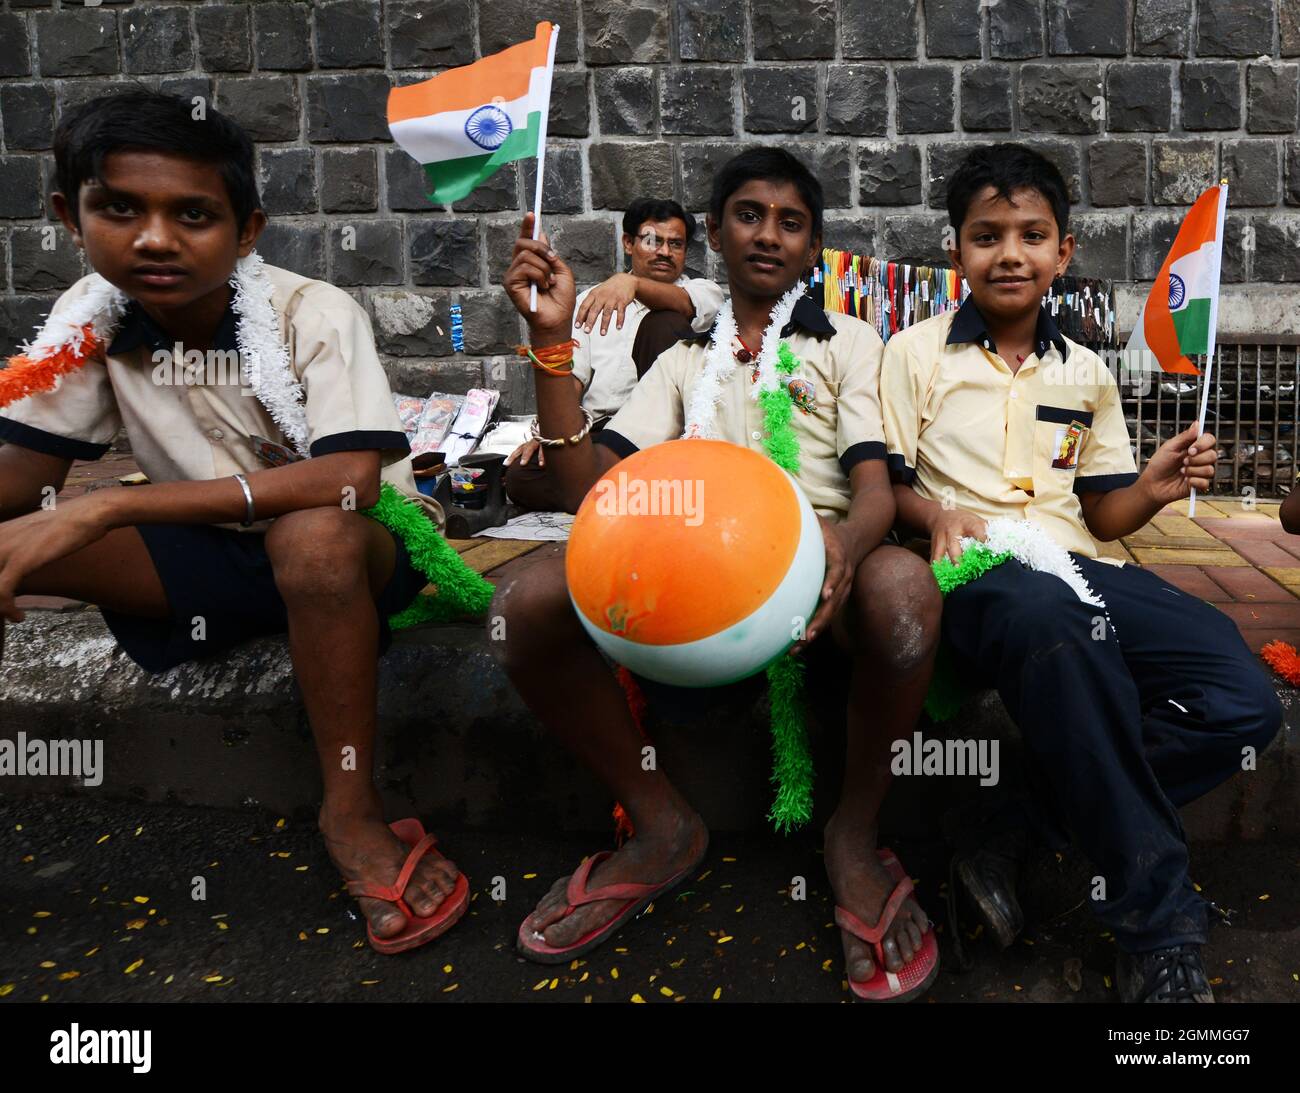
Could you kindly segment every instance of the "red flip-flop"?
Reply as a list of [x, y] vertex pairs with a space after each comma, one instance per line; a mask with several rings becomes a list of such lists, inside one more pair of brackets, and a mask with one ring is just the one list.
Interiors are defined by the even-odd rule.
[[921, 950], [897, 973], [886, 970], [881, 941], [890, 928], [903, 902], [915, 890], [912, 881], [893, 852], [881, 847], [876, 853], [896, 883], [875, 927], [869, 927], [849, 911], [839, 906], [835, 907], [835, 923], [842, 929], [873, 946], [875, 955], [875, 973], [869, 981], [848, 980], [850, 988], [857, 1000], [907, 1002], [923, 995], [937, 977], [939, 970], [939, 950], [933, 929], [928, 925], [922, 936]]
[[553, 964], [565, 963], [596, 948], [656, 899], [680, 885], [698, 866], [703, 857], [659, 884], [618, 883], [591, 890], [586, 887], [592, 868], [613, 854], [609, 851], [602, 851], [585, 860], [569, 879], [566, 894], [568, 905], [562, 917], [568, 917], [581, 906], [603, 900], [622, 900], [625, 904], [609, 922], [593, 929], [568, 946], [558, 948], [548, 945], [539, 933], [528, 929], [529, 916], [520, 925], [517, 937], [517, 952], [536, 963]]
[[368, 938], [371, 946], [380, 953], [391, 954], [410, 950], [432, 940], [448, 930], [464, 915], [470, 902], [468, 881], [463, 873], [458, 876], [453, 891], [441, 902], [433, 915], [426, 917], [417, 916], [403, 897], [419, 861], [428, 853], [440, 858], [445, 858], [435, 847], [436, 836], [426, 833], [419, 819], [407, 818], [388, 825], [395, 835], [411, 848], [394, 884], [389, 886], [360, 881], [347, 881], [346, 890], [355, 897], [369, 897], [395, 904], [407, 919], [406, 926], [398, 934], [385, 938], [378, 938], [367, 924]]

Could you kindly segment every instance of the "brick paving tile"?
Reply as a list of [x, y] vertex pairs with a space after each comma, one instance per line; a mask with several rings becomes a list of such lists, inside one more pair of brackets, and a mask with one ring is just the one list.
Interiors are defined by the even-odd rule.
[[1180, 515], [1158, 515], [1150, 522], [1153, 526], [1165, 535], [1197, 539], [1211, 539], [1210, 533], [1198, 526], [1197, 522]]
[[[1232, 547], [1246, 562], [1257, 567], [1300, 567], [1300, 559], [1274, 542], [1257, 542], [1249, 540], [1233, 540]], [[1211, 560], [1204, 564], [1217, 564]]]
[[1261, 571], [1290, 590], [1300, 596], [1300, 568], [1263, 567]]
[[1226, 591], [1232, 599], [1238, 602], [1266, 602], [1287, 603], [1295, 601], [1295, 595], [1257, 569], [1240, 567], [1203, 567], [1203, 572]]
[[[1136, 561], [1142, 564], [1159, 564], [1199, 566], [1203, 565], [1224, 566], [1247, 566], [1251, 564], [1246, 558], [1230, 549], [1203, 549], [1135, 547], [1132, 552]], [[1274, 560], [1267, 564], [1288, 564]], [[1285, 552], [1277, 551], [1289, 560]]]
[[1240, 501], [1216, 498], [1212, 504], [1212, 508], [1218, 511], [1212, 512], [1205, 508], [1206, 502], [1202, 499], [1198, 499], [1196, 519], [1200, 519], [1203, 515], [1212, 517], [1221, 513], [1226, 516], [1252, 515], [1260, 515], [1276, 519], [1280, 508], [1280, 502], [1267, 502], [1257, 501], [1250, 505]]
[[[1218, 584], [1202, 569], [1194, 566], [1164, 565], [1157, 564], [1145, 567], [1174, 586], [1198, 598], [1215, 603], [1229, 602], [1231, 598], [1228, 592]], [[1243, 568], [1240, 572], [1251, 572]], [[1224, 569], [1229, 567], [1215, 567], [1219, 569]]]
[[1276, 545], [1280, 547], [1295, 558], [1300, 558], [1300, 536], [1293, 536], [1289, 535], [1284, 538], [1276, 539]]
[[[1248, 628], [1242, 630], [1242, 635], [1247, 645], [1254, 654], [1258, 655], [1261, 648], [1273, 640], [1280, 640], [1300, 649], [1300, 629], [1280, 630], [1265, 628]], [[1273, 672], [1265, 665], [1265, 669], [1271, 677], [1277, 678]]]
[[1241, 630], [1266, 628], [1271, 630], [1292, 629], [1300, 629], [1300, 600], [1288, 604], [1274, 603], [1229, 603], [1218, 605], [1219, 609], [1233, 619]]
[[1198, 517], [1194, 522], [1217, 539], [1228, 541], [1243, 539], [1261, 541], [1280, 540], [1289, 536], [1280, 523], [1265, 517], [1243, 515], [1229, 518], [1202, 519]]

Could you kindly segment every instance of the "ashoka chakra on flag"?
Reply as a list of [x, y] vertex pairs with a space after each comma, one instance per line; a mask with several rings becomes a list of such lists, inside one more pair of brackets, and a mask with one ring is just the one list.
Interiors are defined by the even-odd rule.
[[509, 115], [498, 106], [487, 104], [476, 109], [468, 117], [465, 124], [465, 133], [476, 145], [487, 150], [497, 149], [514, 128]]

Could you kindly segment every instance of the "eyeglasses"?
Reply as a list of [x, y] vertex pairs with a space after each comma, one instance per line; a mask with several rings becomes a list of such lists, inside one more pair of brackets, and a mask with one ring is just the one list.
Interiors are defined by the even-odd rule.
[[654, 231], [649, 231], [637, 236], [637, 240], [645, 250], [654, 252], [666, 245], [672, 254], [682, 254], [686, 248], [686, 243], [684, 239], [663, 237], [658, 235]]

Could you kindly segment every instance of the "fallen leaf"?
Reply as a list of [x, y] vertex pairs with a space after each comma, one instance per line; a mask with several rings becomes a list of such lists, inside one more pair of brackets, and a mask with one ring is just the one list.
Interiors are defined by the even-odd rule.
[[131, 974], [144, 964], [142, 959], [138, 959], [124, 969], [124, 974]]

